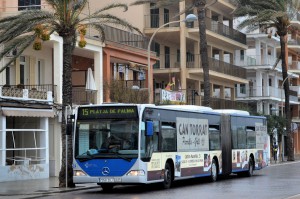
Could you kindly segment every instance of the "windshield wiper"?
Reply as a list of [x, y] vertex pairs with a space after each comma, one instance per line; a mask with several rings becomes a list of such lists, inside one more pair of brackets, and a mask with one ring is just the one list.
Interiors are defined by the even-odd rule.
[[88, 152], [83, 153], [83, 154], [76, 157], [76, 159], [77, 159], [81, 162], [87, 161], [93, 159], [94, 159], [94, 155], [93, 155], [87, 151]]

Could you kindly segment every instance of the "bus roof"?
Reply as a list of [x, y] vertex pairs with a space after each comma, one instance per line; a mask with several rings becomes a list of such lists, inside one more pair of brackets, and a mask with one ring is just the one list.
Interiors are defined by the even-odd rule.
[[232, 109], [217, 109], [212, 111], [214, 112], [228, 114], [233, 115], [237, 115], [250, 116], [250, 113], [247, 111]]
[[221, 113], [213, 112], [213, 109], [209, 107], [193, 105], [158, 105], [160, 106], [155, 106], [155, 108], [159, 108], [167, 110], [171, 110], [184, 111], [188, 111], [202, 113], [214, 114], [214, 115], [219, 114]]

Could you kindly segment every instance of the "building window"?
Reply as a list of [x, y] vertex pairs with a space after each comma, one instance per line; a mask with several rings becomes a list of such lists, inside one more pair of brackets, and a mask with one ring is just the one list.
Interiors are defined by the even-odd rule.
[[19, 0], [18, 3], [18, 9], [19, 11], [24, 10], [33, 10], [37, 9], [40, 10], [41, 8], [41, 0]]
[[[156, 52], [156, 56], [159, 57], [160, 55], [160, 44], [155, 42], [154, 42], [152, 46], [151, 44], [151, 51], [152, 51]], [[160, 68], [160, 62], [158, 59], [155, 64], [154, 63], [153, 68]]]
[[7, 67], [6, 70], [6, 84], [9, 85], [10, 85], [10, 67]]
[[246, 94], [246, 85], [244, 84], [240, 84], [240, 93]]
[[170, 68], [170, 48], [167, 46], [165, 46], [165, 68]]

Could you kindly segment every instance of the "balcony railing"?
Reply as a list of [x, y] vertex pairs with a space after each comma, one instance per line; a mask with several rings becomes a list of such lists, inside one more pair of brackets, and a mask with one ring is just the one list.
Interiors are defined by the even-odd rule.
[[72, 100], [73, 104], [81, 105], [86, 104], [95, 104], [96, 102], [96, 97], [97, 91], [88, 91], [84, 88], [86, 87], [73, 87], [72, 90]]
[[288, 65], [290, 70], [300, 70], [300, 62], [298, 61], [291, 61], [293, 62], [289, 62]]
[[24, 85], [20, 84], [18, 85], [6, 85], [0, 86], [0, 97], [3, 98], [10, 99], [10, 98], [14, 99], [31, 100], [37, 100], [51, 102], [56, 98], [56, 86], [54, 85]]
[[[277, 57], [269, 55], [268, 56], [256, 55], [248, 55], [244, 56], [241, 56], [239, 61], [238, 59], [236, 64], [238, 65], [247, 67], [248, 66], [272, 66], [276, 63]], [[281, 61], [279, 61], [277, 65], [277, 67], [281, 67]]]
[[[246, 69], [229, 63], [212, 58], [210, 58], [208, 59], [209, 65], [209, 69], [213, 71], [228, 75], [246, 79]], [[187, 68], [202, 68], [202, 66], [201, 61], [197, 61], [200, 59], [200, 55], [195, 56], [195, 59], [199, 59], [194, 61], [196, 62], [188, 62], [187, 64]], [[198, 63], [200, 64], [195, 64]]]
[[288, 45], [300, 45], [300, 41], [299, 41], [295, 39], [289, 39], [288, 41]]
[[[270, 86], [266, 86], [262, 87], [250, 87], [242, 89], [239, 89], [235, 91], [237, 99], [238, 98], [248, 98], [255, 97], [253, 98], [264, 97], [271, 97], [275, 98], [284, 99], [285, 94], [283, 89], [278, 88]], [[290, 91], [290, 100], [293, 101], [298, 101], [298, 92], [291, 88]]]
[[[243, 44], [246, 44], [246, 34], [243, 33], [228, 26], [224, 25], [224, 24], [210, 18], [206, 17], [205, 20], [207, 30], [209, 30], [218, 34], [239, 42]], [[145, 27], [148, 28], [158, 28], [164, 24], [171, 21], [178, 21], [180, 17], [175, 14], [169, 13], [171, 14], [158, 14], [146, 15], [145, 18]], [[192, 23], [187, 23], [187, 27], [191, 28], [194, 27], [198, 27], [198, 23], [190, 22]], [[179, 23], [175, 23], [170, 25], [166, 27], [179, 27]]]
[[[232, 109], [245, 110], [249, 110], [250, 106], [249, 107], [248, 103], [235, 101], [226, 99], [215, 98], [211, 98], [210, 101], [210, 107], [213, 109]], [[202, 101], [202, 105], [204, 103], [203, 99]]]

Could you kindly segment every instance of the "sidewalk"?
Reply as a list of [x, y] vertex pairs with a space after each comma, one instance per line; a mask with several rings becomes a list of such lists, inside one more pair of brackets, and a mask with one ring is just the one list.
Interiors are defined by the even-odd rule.
[[54, 193], [67, 192], [86, 189], [101, 188], [96, 183], [88, 184], [79, 184], [74, 188], [60, 188], [58, 187], [59, 183], [58, 177], [52, 177], [45, 179], [27, 180], [23, 180], [7, 182], [0, 182], [0, 197], [1, 199], [5, 196], [16, 196], [13, 198], [19, 198], [19, 197], [27, 195], [28, 196], [33, 195], [31, 196], [37, 195]]

